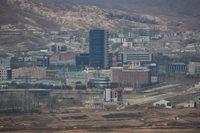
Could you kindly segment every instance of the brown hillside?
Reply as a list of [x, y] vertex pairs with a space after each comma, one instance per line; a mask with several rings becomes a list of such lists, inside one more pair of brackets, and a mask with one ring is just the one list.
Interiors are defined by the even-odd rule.
[[[73, 0], [74, 5], [81, 5], [79, 4], [86, 5], [93, 5], [105, 8], [113, 9], [117, 9], [125, 11], [129, 11], [139, 13], [157, 16], [163, 18], [169, 19], [169, 20], [177, 22], [181, 22], [183, 24], [180, 28], [184, 30], [199, 29], [200, 29], [199, 21], [200, 19], [200, 10], [199, 5], [200, 7], [200, 1], [198, 0], [114, 0], [114, 3], [113, 0]], [[70, 0], [49, 0], [48, 1], [52, 1], [58, 3], [72, 3], [72, 1]], [[39, 1], [37, 0], [30, 0], [33, 1]], [[41, 0], [43, 1], [47, 1], [47, 0]]]

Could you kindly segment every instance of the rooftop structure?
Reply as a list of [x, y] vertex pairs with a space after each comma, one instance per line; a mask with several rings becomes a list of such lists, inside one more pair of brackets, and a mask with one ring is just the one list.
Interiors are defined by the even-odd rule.
[[177, 74], [177, 73], [182, 74], [186, 74], [188, 71], [188, 66], [184, 63], [174, 63], [170, 64], [167, 64], [166, 67], [166, 73], [170, 73]]
[[167, 108], [173, 108], [173, 106], [172, 106], [170, 101], [167, 101], [163, 99], [161, 100], [152, 104], [155, 106], [161, 106]]
[[188, 101], [190, 102], [186, 102], [184, 105], [184, 107], [189, 108], [196, 108], [196, 102], [194, 101]]
[[200, 62], [190, 62], [188, 65], [188, 73], [192, 75], [199, 74], [200, 74]]
[[121, 53], [123, 54], [123, 59], [122, 57], [124, 64], [125, 62], [140, 61], [151, 62], [152, 60], [152, 54], [151, 54], [147, 52], [125, 52]]

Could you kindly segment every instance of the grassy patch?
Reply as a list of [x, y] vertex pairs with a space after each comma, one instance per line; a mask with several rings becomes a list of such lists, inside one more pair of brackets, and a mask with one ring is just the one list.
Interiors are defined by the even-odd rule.
[[198, 96], [194, 98], [194, 102], [195, 101], [199, 103], [200, 103], [200, 96]]
[[117, 106], [116, 110], [120, 110], [123, 106], [123, 104], [122, 104], [118, 106]]
[[170, 88], [180, 86], [180, 84], [172, 84], [168, 85], [156, 88], [149, 90], [149, 92], [151, 92], [161, 90]]

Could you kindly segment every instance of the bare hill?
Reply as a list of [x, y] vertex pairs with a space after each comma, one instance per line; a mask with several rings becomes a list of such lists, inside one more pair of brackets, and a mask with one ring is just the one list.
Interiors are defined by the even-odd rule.
[[49, 3], [45, 2], [45, 3], [39, 2], [41, 3], [35, 3], [25, 0], [2, 0], [0, 3], [0, 12], [4, 12], [6, 14], [0, 14], [1, 19], [0, 22], [1, 25], [10, 23], [16, 25], [16, 27], [29, 28], [34, 27], [38, 27], [42, 29], [49, 30], [55, 29], [58, 30], [80, 30], [87, 31], [93, 28], [104, 28], [113, 31], [119, 31], [128, 26], [134, 27], [138, 27], [147, 28], [158, 26], [162, 30], [167, 30], [167, 26], [174, 25], [171, 22], [161, 18], [149, 15], [133, 13], [117, 10], [106, 9], [100, 8], [96, 6], [80, 5], [58, 4]]
[[[47, 0], [52, 2], [61, 3], [72, 3], [75, 5], [91, 5], [109, 9], [118, 9], [120, 10], [133, 12], [157, 16], [163, 18], [168, 19], [175, 22], [180, 22], [183, 24], [180, 28], [183, 30], [198, 29], [200, 29], [199, 21], [200, 19], [200, 10], [199, 5], [200, 7], [200, 1], [198, 0], [114, 0], [114, 3], [113, 0], [72, 0], [74, 1], [68, 0]], [[33, 1], [39, 1], [37, 0], [30, 0]], [[48, 1], [46, 0], [41, 0], [44, 1]]]
[[93, 5], [101, 7], [105, 7], [113, 9], [122, 9], [130, 11], [134, 11], [139, 13], [143, 12], [144, 13], [154, 13], [152, 12], [163, 13], [165, 12], [170, 13], [176, 13], [184, 15], [193, 16], [199, 16], [200, 12], [200, 7], [199, 9], [200, 1], [198, 0], [115, 0], [115, 2], [112, 1], [114, 0], [72, 0], [74, 1], [68, 0], [30, 0], [32, 1], [39, 2], [43, 1], [48, 2], [62, 3], [68, 3], [76, 5]]
[[[132, 1], [125, 0], [124, 4], [128, 5], [117, 4], [118, 0], [114, 3], [109, 0], [106, 2], [105, 0], [93, 1], [82, 0], [81, 2], [78, 0], [71, 1], [67, 0], [63, 2], [62, 0], [57, 0], [56, 3], [48, 2], [35, 2], [32, 0], [0, 0], [0, 26], [9, 24], [14, 25], [15, 28], [28, 30], [33, 29], [37, 29], [41, 31], [74, 31], [87, 32], [91, 29], [98, 28], [103, 28], [108, 30], [112, 32], [121, 32], [125, 29], [129, 27], [142, 28], [147, 29], [156, 27], [162, 31], [165, 31], [184, 26], [184, 23], [172, 21], [163, 17], [158, 17], [155, 15], [149, 15], [142, 13], [137, 13], [128, 11], [128, 6], [132, 6]], [[34, 47], [36, 45], [45, 44], [49, 40], [43, 40], [40, 36], [36, 36], [32, 34], [21, 34], [23, 35], [7, 36], [1, 36], [0, 41], [0, 45], [5, 47], [9, 45], [11, 47], [20, 46], [19, 49]], [[114, 6], [113, 9], [109, 9], [110, 5]], [[98, 6], [94, 6], [96, 1]], [[124, 8], [124, 10], [119, 10], [120, 8]], [[131, 2], [130, 4], [126, 2]], [[8, 49], [7, 47], [3, 49]]]

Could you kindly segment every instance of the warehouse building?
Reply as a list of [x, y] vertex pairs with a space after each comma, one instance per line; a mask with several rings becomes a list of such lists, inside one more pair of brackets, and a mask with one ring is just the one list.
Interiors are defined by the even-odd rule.
[[152, 104], [155, 106], [159, 106], [167, 108], [173, 108], [175, 106], [172, 106], [170, 101], [167, 101], [163, 99], [164, 100], [161, 100]]
[[194, 101], [188, 101], [190, 102], [186, 102], [184, 105], [185, 108], [196, 108], [196, 102]]
[[186, 64], [184, 63], [174, 63], [166, 65], [165, 69], [166, 67], [166, 73], [171, 74], [186, 74], [188, 72], [188, 68]]
[[190, 62], [188, 66], [188, 73], [191, 75], [200, 74], [200, 62]]
[[123, 63], [137, 61], [143, 62], [141, 61], [146, 62], [151, 62], [152, 60], [152, 54], [151, 54], [147, 52], [123, 52], [122, 54], [123, 58], [121, 59], [123, 59]]
[[120, 83], [126, 86], [130, 86], [128, 87], [134, 86], [138, 86], [143, 84], [150, 83], [151, 81], [151, 71], [150, 71], [145, 67], [133, 66], [129, 65], [125, 65], [122, 67], [111, 67], [111, 82], [118, 83]]

